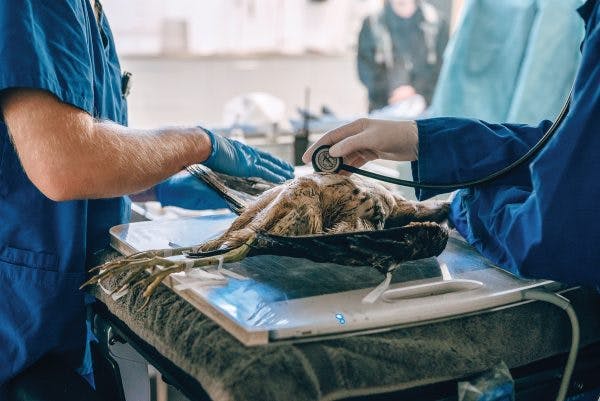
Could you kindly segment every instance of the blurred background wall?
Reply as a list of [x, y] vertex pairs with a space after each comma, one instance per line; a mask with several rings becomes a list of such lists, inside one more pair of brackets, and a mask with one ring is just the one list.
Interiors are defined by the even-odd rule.
[[[311, 88], [311, 109], [316, 110], [325, 104], [340, 116], [355, 116], [365, 113], [367, 108], [366, 91], [358, 81], [355, 62], [355, 50], [358, 33], [363, 18], [381, 7], [382, 0], [330, 0], [322, 1], [300, 0], [127, 0], [103, 0], [104, 10], [111, 24], [123, 68], [133, 73], [133, 86], [129, 101], [131, 126], [148, 127], [170, 124], [201, 124], [218, 127], [222, 122], [223, 107], [229, 99], [246, 92], [265, 91], [285, 101], [287, 118], [297, 117], [296, 107], [304, 105], [304, 93], [306, 86]], [[451, 16], [452, 0], [432, 0], [447, 17]]]

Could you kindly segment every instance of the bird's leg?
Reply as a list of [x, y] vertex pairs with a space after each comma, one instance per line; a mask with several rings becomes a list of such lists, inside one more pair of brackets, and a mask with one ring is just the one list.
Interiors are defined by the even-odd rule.
[[178, 248], [139, 252], [113, 261], [107, 262], [90, 270], [90, 272], [98, 272], [79, 287], [81, 289], [89, 285], [98, 283], [101, 279], [117, 275], [126, 272], [128, 273], [126, 277], [134, 277], [137, 271], [145, 269], [153, 264], [160, 264], [157, 262], [163, 262], [168, 263], [166, 257], [177, 255], [191, 251], [191, 247]]
[[[194, 259], [177, 256], [164, 257], [158, 256], [152, 256], [151, 252], [147, 253], [142, 256], [138, 255], [133, 259], [121, 260], [118, 264], [114, 264], [107, 270], [101, 270], [99, 274], [86, 282], [80, 287], [82, 288], [90, 284], [99, 283], [104, 279], [113, 277], [120, 273], [127, 273], [125, 277], [111, 294], [128, 290], [128, 289], [140, 286], [144, 288], [143, 296], [146, 300], [142, 307], [146, 305], [150, 296], [152, 295], [160, 283], [170, 274], [183, 271], [189, 268], [199, 268], [218, 264], [222, 261], [226, 263], [236, 262], [243, 259], [248, 253], [250, 249], [249, 245], [254, 239], [256, 235], [252, 235], [247, 238], [247, 242], [242, 244], [236, 248], [219, 256]], [[149, 269], [153, 269], [147, 276], [144, 273]], [[163, 269], [154, 269], [162, 266]]]
[[170, 256], [179, 255], [185, 252], [195, 252], [199, 249], [204, 251], [217, 249], [226, 244], [228, 246], [235, 248], [246, 242], [249, 238], [253, 238], [254, 231], [250, 230], [240, 231], [250, 223], [257, 213], [264, 209], [273, 199], [277, 197], [284, 187], [280, 186], [272, 189], [266, 192], [238, 218], [226, 232], [220, 238], [206, 243], [200, 246], [140, 252], [96, 267], [89, 271], [100, 271], [100, 274], [95, 275], [83, 284], [81, 288], [98, 282], [102, 279], [122, 273], [127, 272], [126, 280], [123, 286], [127, 287], [130, 281], [138, 277], [138, 273], [150, 267], [163, 263], [167, 265], [171, 264], [165, 258]]
[[[128, 273], [126, 277], [131, 279], [135, 277], [135, 273], [140, 270], [144, 270], [151, 267], [159, 265], [170, 266], [174, 263], [166, 258], [158, 256], [152, 256], [147, 258], [125, 259], [111, 265], [107, 268], [102, 270], [96, 275], [84, 283], [80, 288], [97, 283], [106, 278], [114, 277], [122, 273]], [[127, 286], [130, 282], [124, 282], [121, 286]]]
[[189, 268], [199, 268], [219, 264], [222, 260], [225, 264], [239, 261], [245, 258], [248, 253], [251, 249], [249, 245], [254, 240], [254, 236], [247, 240], [247, 242], [236, 248], [222, 255], [195, 259], [190, 259], [186, 258], [178, 260], [168, 259], [171, 265], [165, 269], [150, 274], [149, 276], [137, 281], [136, 283], [128, 283], [130, 287], [139, 286], [145, 287], [142, 296], [147, 299], [142, 306], [146, 306], [150, 297], [154, 292], [160, 283], [170, 274], [183, 271]]

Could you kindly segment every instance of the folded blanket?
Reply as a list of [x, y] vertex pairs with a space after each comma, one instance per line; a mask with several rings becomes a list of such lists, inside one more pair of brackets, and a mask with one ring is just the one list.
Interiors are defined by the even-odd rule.
[[[116, 316], [141, 338], [199, 382], [212, 399], [222, 401], [288, 400], [292, 401], [333, 400], [354, 396], [387, 392], [464, 377], [489, 368], [503, 359], [509, 367], [519, 366], [566, 351], [570, 344], [570, 327], [567, 319], [555, 306], [534, 302], [486, 313], [425, 325], [372, 334], [299, 344], [279, 344], [257, 347], [245, 347], [217, 325], [165, 286], [160, 286], [146, 308], [140, 309], [144, 300], [138, 287], [116, 301], [97, 288], [96, 296]], [[582, 346], [600, 340], [600, 296], [596, 292], [577, 290], [566, 294], [576, 308], [582, 331]], [[104, 284], [109, 290], [115, 281], [108, 280]], [[116, 257], [114, 253], [103, 258]]]

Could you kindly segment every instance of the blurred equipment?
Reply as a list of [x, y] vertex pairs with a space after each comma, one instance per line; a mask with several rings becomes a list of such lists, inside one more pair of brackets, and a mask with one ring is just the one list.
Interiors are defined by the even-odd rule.
[[289, 122], [286, 118], [286, 107], [284, 102], [280, 99], [270, 94], [262, 92], [252, 92], [237, 96], [226, 103], [223, 113], [223, 121], [224, 125], [233, 129], [248, 127], [253, 127], [256, 131], [263, 132], [272, 139], [281, 131], [289, 131], [291, 127]]
[[189, 52], [188, 33], [188, 21], [182, 18], [166, 18], [162, 20], [161, 30], [162, 50], [163, 54], [174, 55], [186, 54]]
[[310, 132], [309, 121], [312, 117], [310, 113], [310, 88], [306, 86], [305, 93], [305, 101], [304, 110], [301, 110], [300, 112], [302, 119], [302, 126], [301, 130], [297, 131], [294, 138], [294, 165], [298, 166], [303, 164], [302, 160], [302, 156], [305, 151], [308, 147], [309, 141], [309, 136]]

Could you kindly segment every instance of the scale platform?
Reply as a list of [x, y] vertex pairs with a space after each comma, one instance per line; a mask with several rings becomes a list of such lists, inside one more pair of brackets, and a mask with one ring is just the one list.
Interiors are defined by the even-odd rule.
[[[526, 280], [520, 279], [496, 267], [478, 253], [459, 236], [453, 233], [444, 252], [437, 257], [404, 263], [395, 270], [389, 288], [372, 303], [364, 303], [364, 298], [385, 279], [376, 269], [367, 266], [359, 267], [313, 262], [303, 259], [274, 256], [258, 256], [222, 266], [235, 275], [219, 285], [195, 285], [198, 279], [185, 273], [172, 274], [164, 283], [246, 345], [258, 345], [284, 341], [309, 341], [323, 338], [389, 330], [401, 327], [452, 318], [467, 314], [477, 313], [522, 302], [522, 291], [536, 287], [545, 287], [551, 290], [561, 289], [558, 283], [546, 280]], [[138, 222], [113, 227], [110, 232], [113, 247], [125, 255], [139, 251], [197, 245], [217, 236], [229, 227], [237, 215], [231, 213], [176, 220]]]

